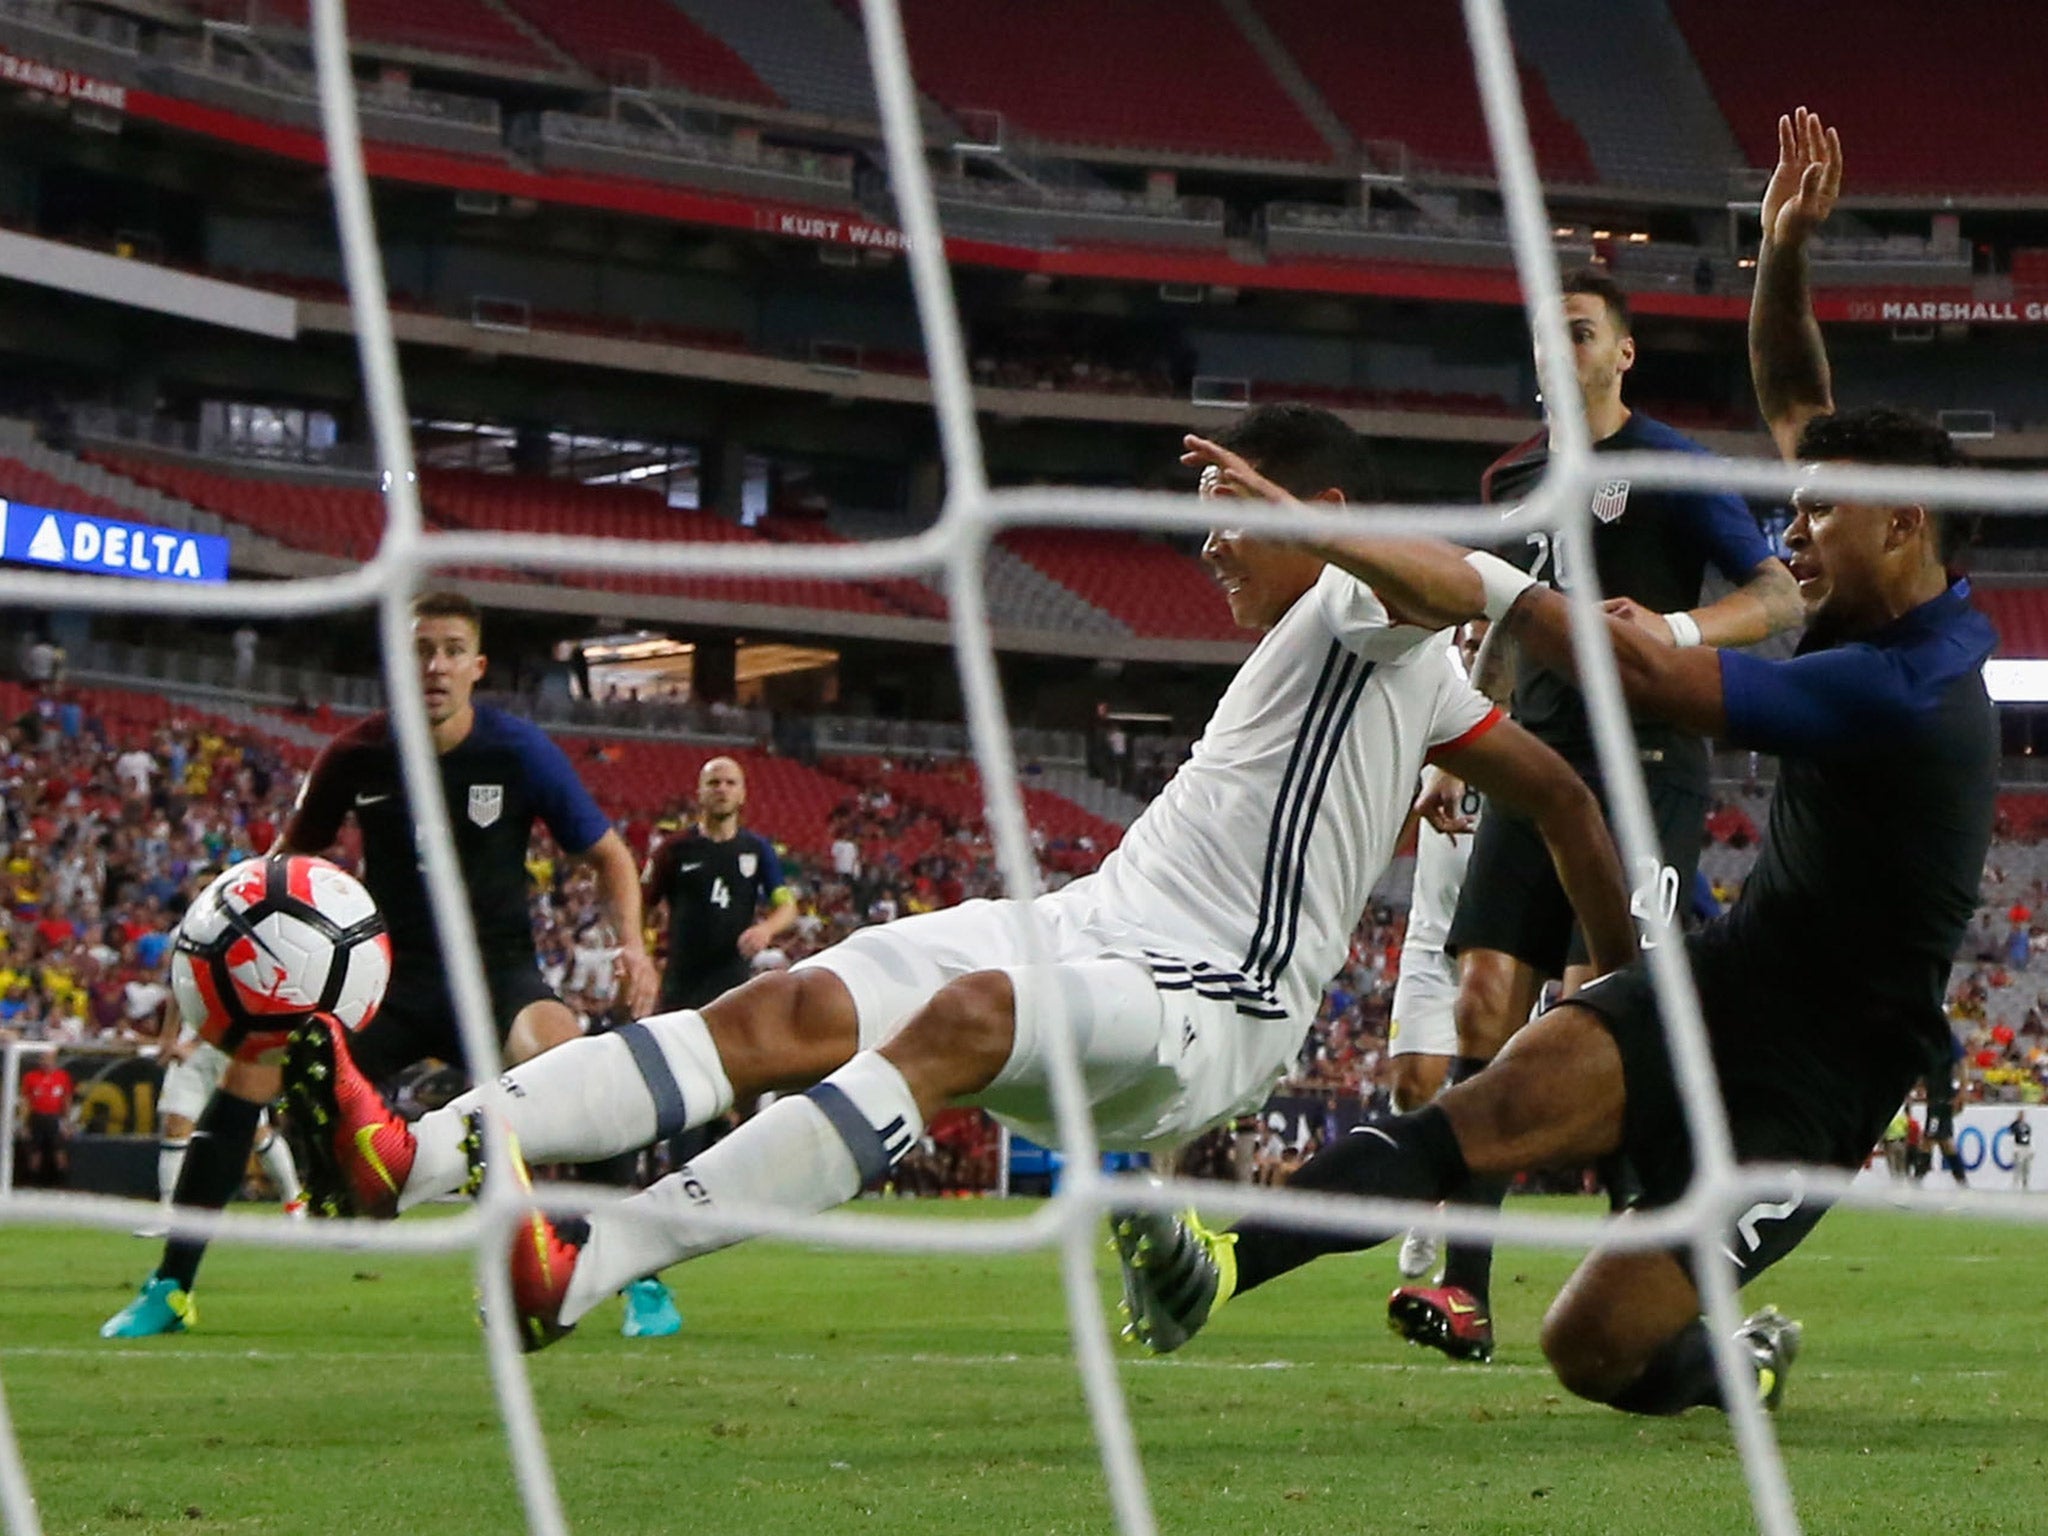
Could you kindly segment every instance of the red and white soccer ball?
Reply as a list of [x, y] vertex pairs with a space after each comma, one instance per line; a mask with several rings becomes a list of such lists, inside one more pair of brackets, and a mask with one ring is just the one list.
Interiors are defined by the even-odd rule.
[[376, 1014], [391, 974], [391, 949], [384, 922], [367, 890], [344, 870], [316, 856], [281, 854], [247, 860], [228, 869], [190, 904], [174, 940], [170, 980], [183, 1018], [205, 1039], [241, 1061], [271, 1062], [280, 1057], [291, 1031], [314, 1012], [331, 1013], [350, 1029], [360, 1028]]

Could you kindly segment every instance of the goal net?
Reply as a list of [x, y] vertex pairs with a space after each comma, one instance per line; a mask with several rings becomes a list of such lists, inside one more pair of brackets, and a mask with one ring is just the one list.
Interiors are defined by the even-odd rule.
[[[1211, 514], [1190, 496], [990, 486], [901, 20], [893, 0], [863, 0], [865, 26], [907, 260], [926, 346], [947, 484], [942, 516], [918, 536], [856, 544], [686, 544], [426, 528], [358, 130], [342, 0], [315, 0], [311, 9], [322, 113], [361, 365], [387, 504], [386, 532], [373, 560], [325, 578], [175, 589], [37, 572], [0, 572], [0, 598], [27, 607], [132, 610], [199, 616], [307, 617], [354, 608], [377, 612], [388, 694], [466, 1051], [493, 1093], [497, 1045], [411, 652], [409, 601], [425, 582], [454, 568], [864, 580], [916, 574], [942, 583], [989, 824], [1011, 894], [1033, 895], [1038, 878], [984, 596], [984, 565], [996, 535], [1017, 526], [1202, 531]], [[1098, 1290], [1096, 1255], [1106, 1211], [1128, 1205], [1258, 1216], [1331, 1231], [1384, 1232], [1432, 1214], [1415, 1205], [1170, 1180], [1155, 1187], [1103, 1175], [1072, 1033], [1062, 1019], [1046, 1035], [1066, 1172], [1054, 1198], [1025, 1218], [964, 1222], [752, 1212], [729, 1221], [736, 1229], [835, 1247], [930, 1253], [1058, 1252], [1072, 1346], [1119, 1530], [1149, 1536], [1156, 1521]], [[1778, 1447], [1732, 1340], [1741, 1318], [1720, 1243], [1748, 1205], [1781, 1196], [1785, 1172], [1737, 1166], [1714, 1085], [1707, 1040], [1680, 945], [1662, 941], [1648, 951], [1695, 1150], [1697, 1180], [1681, 1203], [1619, 1226], [1576, 1217], [1451, 1211], [1435, 1219], [1446, 1232], [1563, 1248], [1689, 1248], [1695, 1261], [1757, 1524], [1772, 1536], [1799, 1529]], [[1585, 539], [1595, 487], [1619, 475], [1642, 487], [1733, 490], [1782, 498], [1794, 491], [1795, 471], [1776, 464], [1635, 453], [1593, 456], [1570, 364], [1551, 229], [1526, 127], [1502, 0], [1466, 0], [1465, 17], [1551, 425], [1552, 457], [1525, 515], [1565, 543]], [[249, 1216], [180, 1217], [180, 1229], [249, 1244], [472, 1252], [488, 1318], [484, 1343], [529, 1529], [544, 1536], [569, 1530], [514, 1330], [502, 1254], [529, 1201], [496, 1155], [480, 1198], [459, 1219], [390, 1225], [302, 1224]], [[1594, 582], [1582, 580], [1569, 594], [1586, 691], [1625, 855], [1656, 862], [1656, 838]], [[1277, 507], [1234, 507], [1232, 519], [1249, 532], [1278, 536], [1413, 533], [1483, 544], [1497, 529], [1497, 514], [1468, 505], [1351, 507], [1335, 514]], [[0, 1223], [53, 1222], [124, 1230], [135, 1218], [127, 1202], [0, 1188]], [[1817, 482], [1841, 497], [1954, 501], [1954, 487], [1935, 472], [1840, 469]], [[13, 1536], [41, 1531], [30, 1478], [0, 1398], [0, 1513]], [[1813, 1193], [1845, 1202], [1935, 1207], [1933, 1198], [1871, 1191], [1828, 1169], [1800, 1172]], [[2022, 509], [2039, 503], [2041, 489], [2020, 474], [1973, 473], [1971, 505]], [[1943, 1195], [1941, 1207], [2013, 1213], [1976, 1197]]]

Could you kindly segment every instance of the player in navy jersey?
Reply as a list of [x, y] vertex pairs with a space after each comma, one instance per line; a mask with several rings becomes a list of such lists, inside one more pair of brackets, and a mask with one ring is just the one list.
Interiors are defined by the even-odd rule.
[[648, 862], [644, 895], [649, 913], [666, 908], [668, 944], [660, 992], [660, 1012], [701, 1007], [750, 978], [755, 958], [795, 925], [796, 909], [778, 857], [769, 840], [741, 826], [747, 786], [741, 766], [730, 757], [715, 757], [699, 771], [697, 823], [659, 845]]
[[[1742, 498], [1729, 494], [1642, 489], [1613, 478], [1594, 494], [1590, 558], [1611, 611], [1631, 618], [1659, 641], [1726, 646], [1749, 645], [1800, 622], [1797, 590]], [[1443, 949], [1457, 964], [1455, 1082], [1478, 1071], [1529, 1017], [1547, 980], [1561, 979], [1566, 996], [1590, 976], [1585, 950], [1540, 840], [1528, 819], [1488, 809], [1472, 842], [1468, 871]], [[1566, 327], [1595, 454], [1634, 451], [1705, 453], [1698, 444], [1623, 402], [1623, 383], [1637, 355], [1626, 297], [1609, 276], [1581, 270], [1563, 279]], [[1696, 873], [1708, 804], [1708, 751], [1698, 736], [1665, 720], [1639, 714], [1634, 725], [1660, 843], [1660, 861], [1630, 871], [1637, 914], [1673, 913]], [[1491, 1357], [1490, 1243], [1452, 1240], [1439, 1281], [1401, 1287], [1389, 1298], [1389, 1320], [1405, 1336], [1466, 1360]], [[1605, 793], [1583, 697], [1568, 672], [1519, 657], [1504, 633], [1486, 647], [1473, 672], [1476, 686], [1499, 699], [1512, 687], [1512, 717], [1572, 763], [1604, 802]], [[1518, 504], [1548, 465], [1547, 428], [1490, 467], [1483, 483], [1485, 500], [1508, 504], [1507, 526], [1514, 529]], [[1508, 556], [1552, 588], [1567, 589], [1574, 579], [1572, 547], [1537, 529], [1516, 542]], [[1439, 831], [1451, 831], [1464, 785], [1444, 778], [1421, 799], [1422, 814]], [[1460, 1194], [1460, 1203], [1498, 1206], [1506, 1181], [1487, 1180]], [[1736, 589], [1702, 607], [1703, 580], [1711, 569]]]
[[[631, 855], [555, 744], [535, 726], [471, 699], [486, 669], [480, 613], [460, 594], [432, 592], [414, 603], [414, 639], [429, 722], [499, 1039], [509, 1064], [524, 1061], [582, 1033], [582, 1024], [538, 973], [524, 859], [533, 822], [543, 821], [566, 853], [595, 870], [601, 902], [622, 947], [629, 1006], [638, 1014], [652, 1005], [657, 979], [643, 943], [639, 882]], [[319, 854], [334, 845], [346, 817], [354, 815], [364, 843], [362, 875], [392, 938], [393, 973], [378, 1015], [353, 1037], [358, 1059], [378, 1081], [430, 1056], [456, 1064], [464, 1058], [388, 715], [378, 712], [345, 730], [316, 759], [275, 851]], [[260, 1115], [282, 1088], [279, 1060], [232, 1060], [197, 1122], [174, 1199], [178, 1206], [220, 1209], [239, 1185]], [[174, 1237], [136, 1300], [102, 1327], [103, 1336], [126, 1337], [181, 1331], [196, 1318], [189, 1296], [206, 1244]], [[300, 1138], [312, 1204], [321, 1207], [325, 1142], [309, 1134]]]
[[[1631, 711], [1781, 758], [1761, 856], [1733, 906], [1687, 942], [1737, 1159], [1858, 1169], [1948, 1028], [1943, 1006], [1949, 972], [1972, 917], [1992, 824], [2000, 738], [1980, 671], [1997, 637], [1946, 570], [1942, 522], [1923, 504], [1835, 503], [1802, 494], [1786, 539], [1809, 625], [1795, 657], [1771, 661], [1724, 649], [1672, 647], [1617, 617], [1611, 635]], [[1652, 985], [1641, 963], [1592, 983], [1521, 1031], [1491, 1065], [1426, 1108], [1341, 1140], [1302, 1167], [1295, 1186], [1392, 1198], [1439, 1199], [1476, 1174], [1626, 1161], [1647, 1205], [1673, 1203], [1690, 1183], [1694, 1156]], [[1840, 191], [1840, 143], [1803, 111], [1780, 125], [1781, 159], [1767, 194], [1750, 338], [1758, 399], [1782, 453], [1802, 461], [1949, 467], [1961, 459], [1941, 429], [1886, 409], [1832, 415], [1832, 383], [1806, 286], [1806, 243]], [[1722, 1402], [1689, 1250], [1596, 1253], [1581, 1265], [1544, 1320], [1543, 1347], [1561, 1381], [1577, 1394], [1630, 1412], [1662, 1415]], [[1125, 1270], [1141, 1337], [1175, 1348], [1234, 1296], [1328, 1252], [1370, 1247], [1378, 1238], [1335, 1238], [1250, 1222], [1221, 1235], [1185, 1218], [1134, 1217], [1148, 1262]], [[1513, 629], [1525, 653], [1556, 669], [1573, 664], [1566, 601], [1491, 556], [1473, 555], [1489, 614]], [[1737, 1218], [1724, 1246], [1742, 1284], [1793, 1250], [1825, 1212], [1796, 1178]], [[1799, 1339], [1798, 1327], [1768, 1308], [1743, 1327], [1762, 1401], [1774, 1406]]]

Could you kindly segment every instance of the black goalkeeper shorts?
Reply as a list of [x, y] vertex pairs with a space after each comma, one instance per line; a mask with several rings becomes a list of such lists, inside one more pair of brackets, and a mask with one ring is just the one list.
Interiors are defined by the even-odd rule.
[[[1909, 1029], [1864, 1018], [1853, 1046], [1846, 1044], [1820, 1005], [1744, 973], [1738, 958], [1708, 957], [1696, 940], [1688, 945], [1738, 1163], [1807, 1163], [1853, 1171], [1861, 1167], [1915, 1080], [1921, 1048]], [[1638, 1206], [1655, 1207], [1675, 1203], [1689, 1187], [1694, 1171], [1692, 1141], [1646, 961], [1589, 983], [1568, 1003], [1592, 1010], [1612, 1035], [1622, 1058], [1626, 1097], [1623, 1141], [1611, 1181], [1634, 1180]], [[1741, 1212], [1722, 1245], [1744, 1284], [1792, 1251], [1825, 1214], [1828, 1202], [1808, 1192], [1798, 1175], [1789, 1175]], [[1692, 1253], [1675, 1254], [1691, 1272]]]
[[[438, 970], [423, 976], [417, 969], [403, 968], [394, 974], [381, 1007], [370, 1023], [350, 1036], [350, 1050], [362, 1072], [374, 1083], [384, 1083], [412, 1064], [429, 1058], [468, 1068], [456, 1022], [455, 1007], [443, 973]], [[533, 956], [486, 957], [485, 974], [494, 1026], [502, 1047], [518, 1014], [534, 1002], [560, 999], [541, 974]]]
[[[1567, 965], [1585, 965], [1589, 956], [1547, 847], [1533, 822], [1487, 799], [1483, 809], [1456, 911], [1443, 948], [1454, 956], [1468, 949], [1499, 951], [1525, 963], [1546, 977], [1560, 977]], [[1657, 870], [1625, 868], [1638, 912], [1657, 902], [1682, 915], [1689, 900], [1701, 850], [1708, 802], [1693, 783], [1662, 780], [1652, 775], [1647, 785], [1664, 866]], [[1587, 781], [1606, 804], [1598, 778], [1589, 776]]]

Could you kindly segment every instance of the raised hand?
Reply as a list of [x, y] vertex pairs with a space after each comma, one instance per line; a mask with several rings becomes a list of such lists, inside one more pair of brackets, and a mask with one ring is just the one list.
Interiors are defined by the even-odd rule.
[[1790, 116], [1781, 116], [1778, 123], [1779, 160], [1762, 199], [1761, 218], [1764, 240], [1787, 246], [1801, 245], [1826, 220], [1838, 200], [1842, 181], [1843, 159], [1838, 131], [1824, 126], [1818, 115], [1801, 106]]
[[1296, 500], [1292, 495], [1260, 474], [1240, 455], [1198, 435], [1188, 433], [1183, 440], [1182, 464], [1201, 469], [1200, 493], [1204, 499], [1225, 496], [1261, 499], [1277, 503], [1288, 503]]

